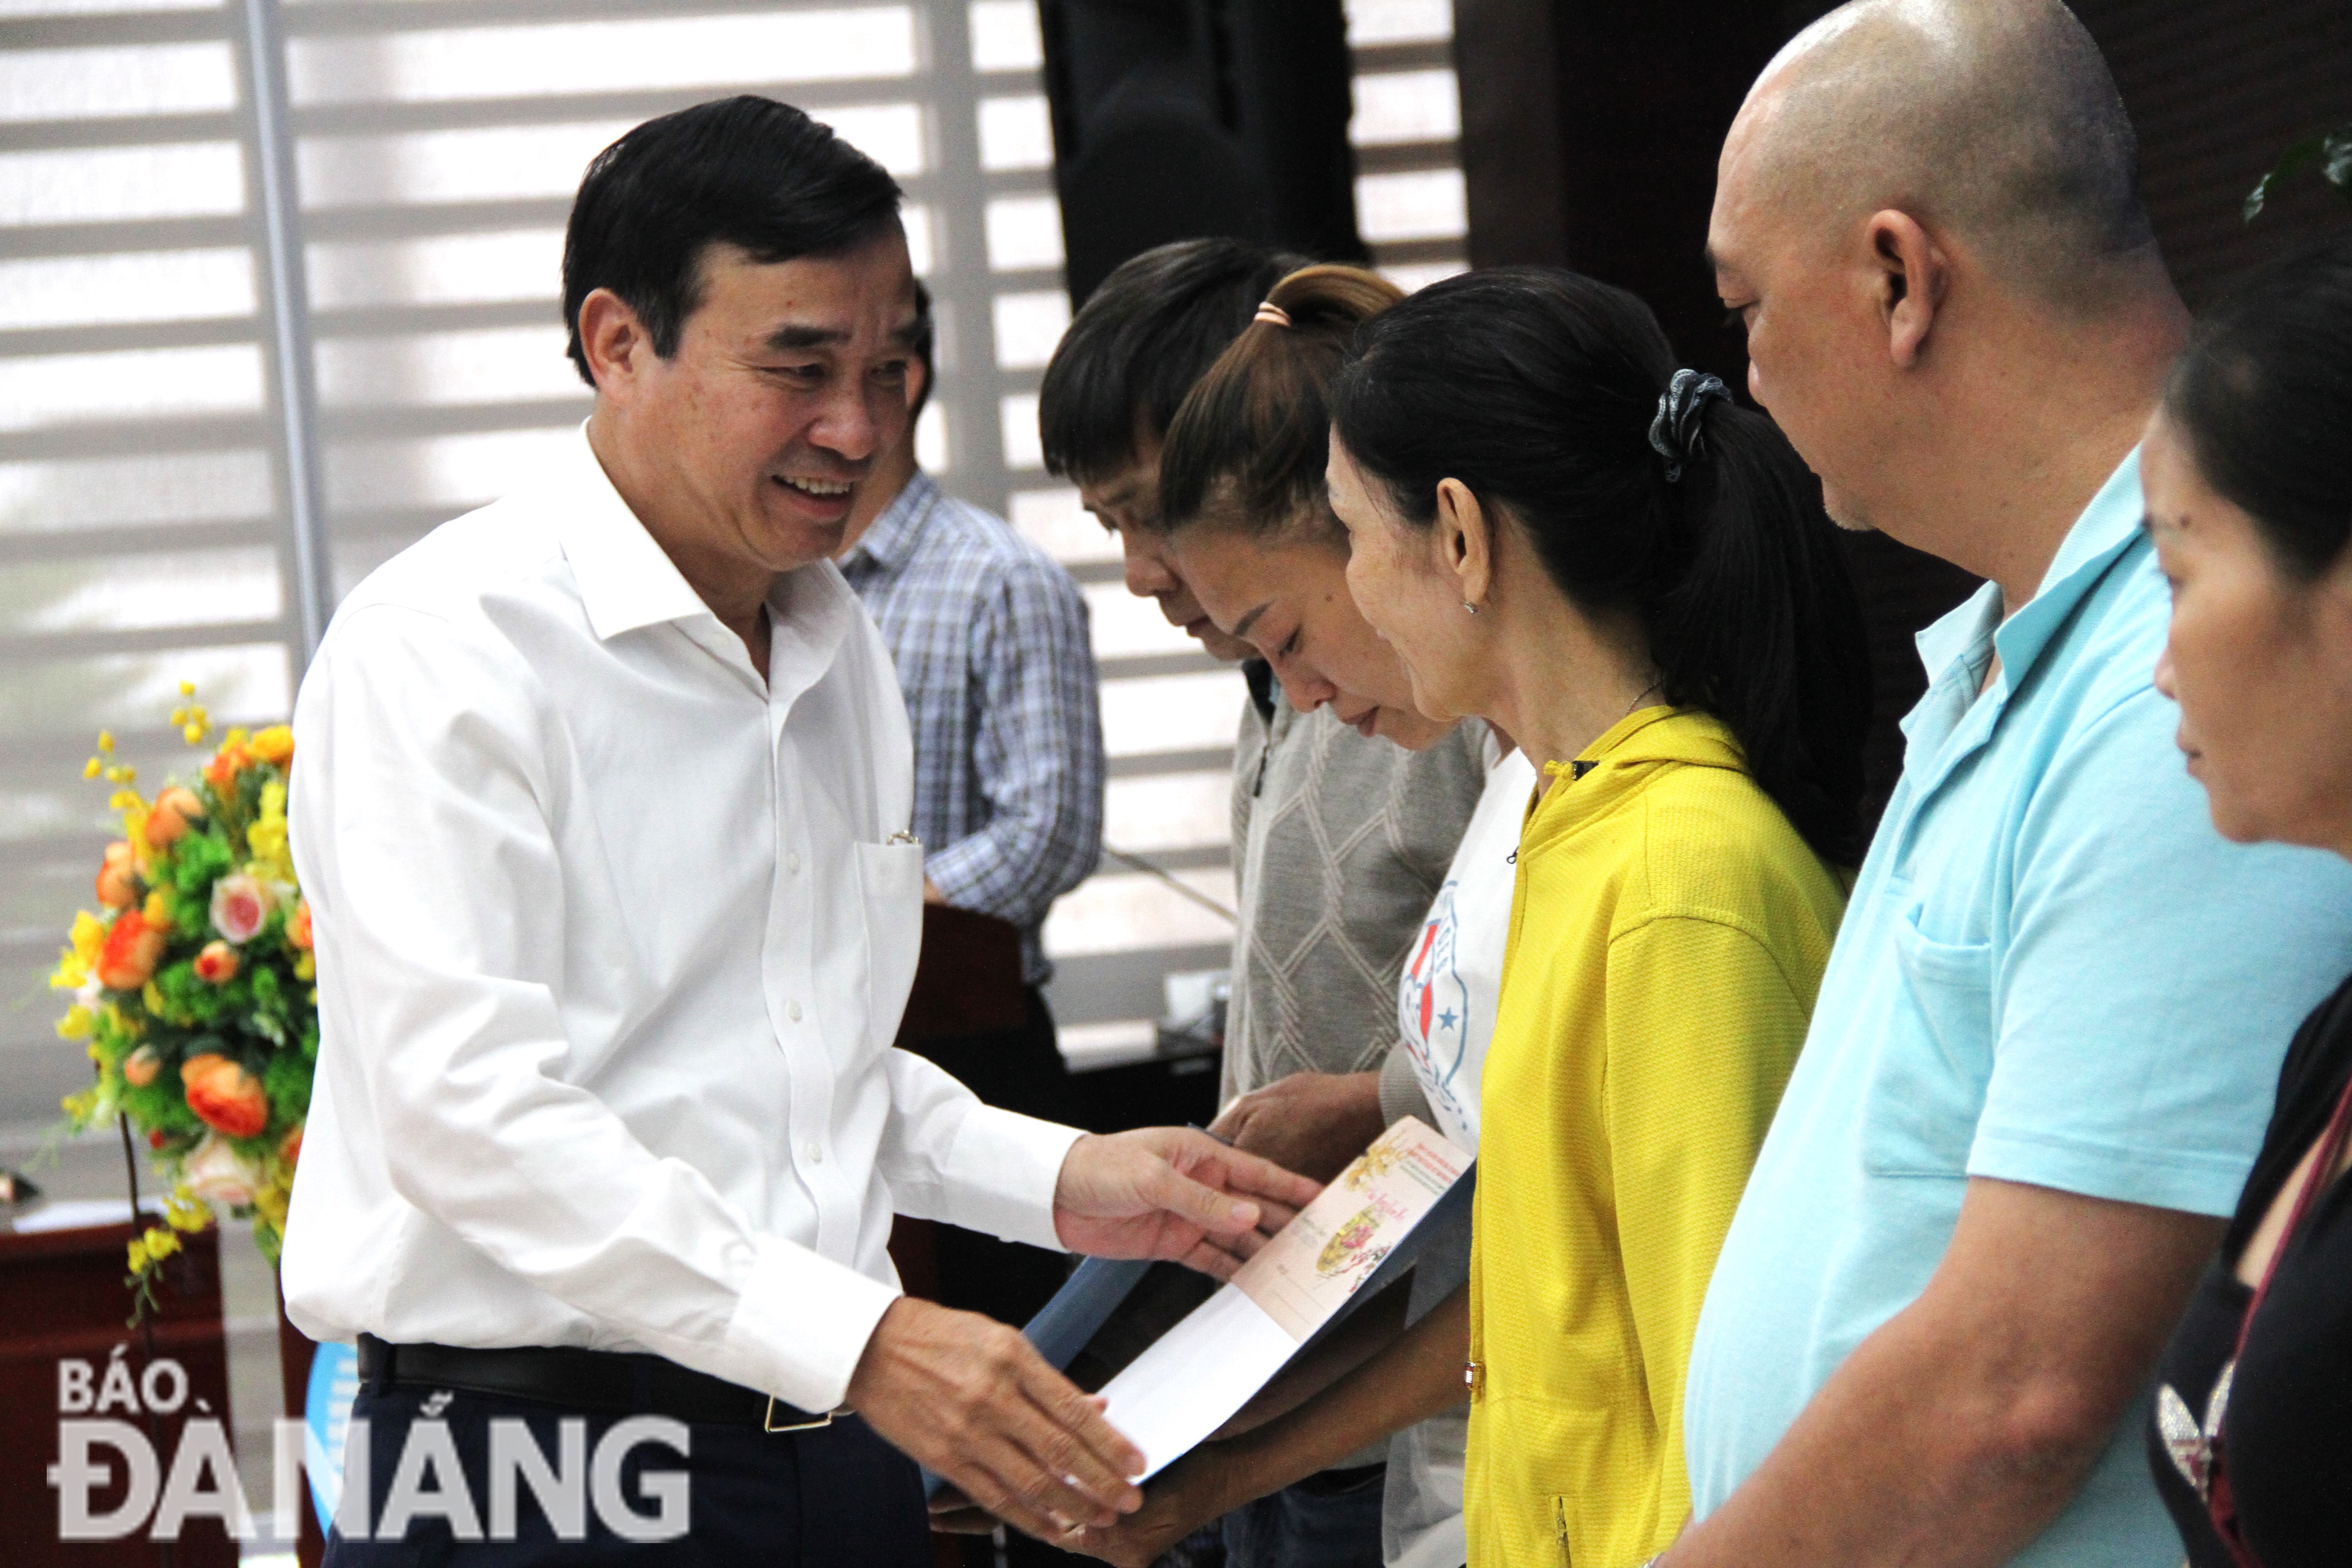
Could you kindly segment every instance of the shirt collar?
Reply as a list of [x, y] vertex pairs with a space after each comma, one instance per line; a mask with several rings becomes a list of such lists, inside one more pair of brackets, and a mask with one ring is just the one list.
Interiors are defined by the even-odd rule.
[[902, 566], [911, 554], [941, 495], [934, 481], [919, 468], [915, 470], [905, 486], [875, 520], [851, 554], [866, 556], [878, 565], [893, 569]]
[[644, 626], [711, 614], [706, 605], [613, 486], [588, 441], [584, 422], [576, 445], [563, 461], [564, 501], [559, 510], [558, 534], [593, 631], [603, 641]]
[[1915, 640], [1931, 683], [1990, 635], [2000, 657], [2003, 684], [2013, 690], [2025, 678], [2067, 617], [2101, 580], [2108, 567], [2139, 538], [2145, 509], [2140, 482], [2139, 448], [2135, 447], [2089, 502], [2062, 542], [2034, 597], [2004, 622], [2000, 620], [2000, 588], [1988, 582], [1970, 598], [1919, 633]]
[[2141, 539], [2145, 510], [2138, 446], [2134, 447], [2084, 510], [2062, 543], [2033, 599], [2011, 616], [1994, 637], [2011, 689], [2021, 681], [2074, 608], [2093, 591], [2116, 559]]

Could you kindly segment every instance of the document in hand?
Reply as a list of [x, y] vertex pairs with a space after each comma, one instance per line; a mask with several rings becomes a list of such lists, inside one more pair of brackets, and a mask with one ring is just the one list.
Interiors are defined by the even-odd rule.
[[1156, 1473], [1215, 1432], [1325, 1328], [1343, 1314], [1351, 1298], [1377, 1276], [1391, 1279], [1409, 1259], [1419, 1227], [1471, 1168], [1472, 1157], [1417, 1120], [1407, 1118], [1393, 1125], [1224, 1285], [1102, 1385], [1109, 1422], [1146, 1452], [1146, 1475]]

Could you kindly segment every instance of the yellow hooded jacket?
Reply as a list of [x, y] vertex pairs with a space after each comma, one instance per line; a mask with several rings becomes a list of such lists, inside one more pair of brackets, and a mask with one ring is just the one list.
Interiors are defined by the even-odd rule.
[[1633, 1568], [1671, 1543], [1691, 1507], [1684, 1454], [1683, 1398], [1694, 1332], [1716, 1258], [1802, 1041], [1844, 901], [1844, 882], [1817, 858], [1749, 773], [1728, 728], [1704, 711], [1654, 706], [1627, 717], [1556, 775], [1523, 829], [1499, 1010], [1483, 1076], [1481, 1154], [1471, 1276], [1472, 1408], [1464, 1498], [1475, 1568]]

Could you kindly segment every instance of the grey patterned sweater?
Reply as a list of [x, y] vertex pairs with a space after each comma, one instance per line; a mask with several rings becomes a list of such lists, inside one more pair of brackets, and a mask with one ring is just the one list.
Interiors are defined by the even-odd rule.
[[1233, 805], [1238, 910], [1222, 1089], [1224, 1101], [1298, 1070], [1343, 1073], [1382, 1069], [1382, 1105], [1391, 1121], [1407, 1113], [1433, 1120], [1403, 1055], [1396, 1009], [1399, 975], [1486, 784], [1484, 726], [1465, 722], [1428, 750], [1412, 753], [1383, 739], [1366, 739], [1325, 709], [1301, 715], [1285, 700], [1262, 662], [1245, 666], [1251, 690], [1237, 741]]

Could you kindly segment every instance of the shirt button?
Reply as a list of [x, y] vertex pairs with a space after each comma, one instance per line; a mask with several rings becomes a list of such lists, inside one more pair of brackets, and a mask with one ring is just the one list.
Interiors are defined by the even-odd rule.
[[800, 871], [802, 865], [802, 860], [797, 851], [787, 853], [786, 859], [786, 867], [789, 873], [796, 874]]
[[818, 1142], [812, 1140], [804, 1145], [804, 1154], [811, 1164], [821, 1164], [824, 1160], [824, 1148]]
[[786, 1010], [788, 1018], [794, 1023], [800, 1022], [803, 1014], [800, 1005], [797, 1002], [789, 1002]]

